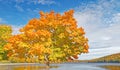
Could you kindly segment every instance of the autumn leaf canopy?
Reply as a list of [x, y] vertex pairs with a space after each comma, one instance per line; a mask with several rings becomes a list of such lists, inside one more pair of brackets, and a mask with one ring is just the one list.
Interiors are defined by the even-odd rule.
[[7, 52], [8, 50], [8, 55], [10, 60], [21, 62], [44, 62], [47, 56], [47, 60], [48, 60], [51, 62], [61, 62], [69, 60], [78, 59], [78, 55], [79, 55], [82, 53], [87, 53], [88, 51], [88, 40], [85, 36], [85, 33], [83, 28], [77, 26], [77, 23], [74, 17], [73, 16], [74, 12], [73, 10], [69, 10], [63, 14], [56, 13], [53, 11], [52, 11], [49, 13], [47, 13], [40, 11], [40, 18], [35, 18], [30, 20], [24, 27], [20, 29], [21, 34], [15, 35], [10, 38], [4, 48]]

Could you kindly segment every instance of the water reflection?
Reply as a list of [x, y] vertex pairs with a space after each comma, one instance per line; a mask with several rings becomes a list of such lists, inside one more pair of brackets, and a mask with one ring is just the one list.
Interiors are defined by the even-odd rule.
[[31, 66], [0, 66], [0, 70], [49, 70], [54, 68], [58, 68], [58, 66], [50, 66], [50, 68], [48, 68], [44, 66], [33, 66], [29, 65]]
[[[49, 70], [49, 68], [44, 67], [46, 66], [24, 66], [22, 67], [16, 67], [12, 70]], [[51, 66], [50, 68], [58, 68], [58, 66]]]
[[0, 70], [120, 70], [120, 64], [116, 64], [115, 62], [115, 64], [103, 63], [82, 63], [84, 64], [80, 63], [76, 64], [78, 63], [73, 63], [71, 64], [55, 64], [51, 65], [50, 69], [48, 69], [44, 66], [46, 65], [38, 64], [10, 64], [12, 65], [8, 64], [9, 65], [5, 64], [6, 65], [2, 64], [4, 65], [0, 65]]
[[45, 70], [45, 67], [35, 66], [24, 66], [26, 67], [22, 66], [24, 67], [16, 67], [12, 70]]
[[102, 67], [107, 69], [110, 70], [120, 70], [120, 66], [108, 65], [110, 66], [102, 66]]
[[24, 67], [16, 67], [12, 70], [48, 70], [44, 67], [36, 66], [28, 66]]

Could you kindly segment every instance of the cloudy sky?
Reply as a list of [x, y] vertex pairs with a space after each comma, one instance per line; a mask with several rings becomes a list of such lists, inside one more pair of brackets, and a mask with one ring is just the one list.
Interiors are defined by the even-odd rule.
[[80, 55], [79, 59], [84, 60], [86, 60], [100, 57], [120, 52], [120, 45], [119, 47], [120, 41], [120, 4], [120, 0], [0, 0], [0, 24], [8, 24], [12, 26], [13, 28], [13, 34], [17, 34], [19, 29], [20, 28], [26, 24], [27, 24], [28, 21], [33, 18], [39, 18], [39, 11], [41, 10], [45, 12], [49, 12], [49, 11], [53, 10], [56, 12], [62, 13], [68, 10], [73, 9], [75, 10], [74, 17], [76, 18], [79, 27], [84, 27], [86, 33], [86, 37], [88, 37], [89, 41], [90, 48], [89, 49], [89, 53]]

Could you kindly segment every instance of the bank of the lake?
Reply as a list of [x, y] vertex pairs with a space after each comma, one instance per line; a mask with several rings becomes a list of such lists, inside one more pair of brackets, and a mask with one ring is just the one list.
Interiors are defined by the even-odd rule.
[[[106, 69], [111, 70], [120, 70], [120, 64], [118, 63], [63, 63], [61, 64], [51, 64], [50, 70], [108, 70]], [[0, 70], [45, 70], [45, 64], [33, 63], [8, 63], [2, 64], [1, 62], [0, 66]]]
[[108, 65], [104, 66], [100, 66], [108, 70], [120, 70], [120, 66], [111, 65]]

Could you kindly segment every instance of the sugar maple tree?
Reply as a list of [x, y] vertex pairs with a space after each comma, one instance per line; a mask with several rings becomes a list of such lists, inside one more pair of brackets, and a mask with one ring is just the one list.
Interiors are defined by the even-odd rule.
[[84, 29], [81, 27], [77, 27], [77, 23], [74, 17], [73, 16], [74, 11], [73, 10], [69, 10], [71, 11], [66, 12], [62, 15], [58, 13], [54, 13], [54, 11], [52, 11], [49, 13], [45, 13], [41, 11], [40, 13], [40, 17], [39, 19], [35, 18], [30, 20], [27, 25], [20, 29], [21, 33], [21, 34], [16, 35], [12, 37], [8, 40], [9, 42], [5, 47], [4, 49], [7, 51], [8, 51], [8, 56], [9, 56], [11, 60], [21, 62], [38, 62], [45, 63], [48, 65], [52, 62], [60, 62], [69, 61], [74, 59], [78, 59], [78, 55], [82, 53], [87, 53], [88, 51], [88, 39], [84, 36], [85, 34]]
[[3, 46], [7, 43], [7, 39], [11, 36], [12, 36], [12, 28], [10, 26], [6, 25], [0, 25], [0, 60], [4, 60], [7, 59], [6, 52], [3, 50]]

